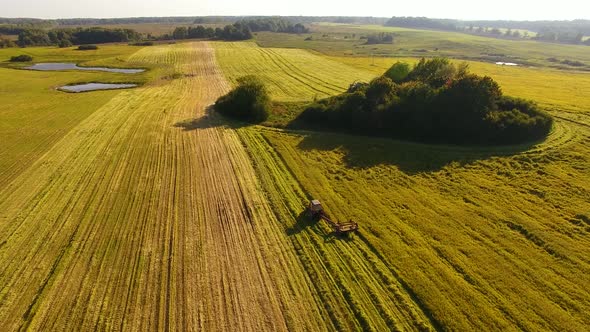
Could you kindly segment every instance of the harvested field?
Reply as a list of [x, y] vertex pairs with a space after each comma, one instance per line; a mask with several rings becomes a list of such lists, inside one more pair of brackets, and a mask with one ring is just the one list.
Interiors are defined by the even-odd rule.
[[[129, 61], [166, 63], [188, 76], [167, 83], [121, 92], [76, 125], [47, 151], [3, 188], [0, 194], [0, 330], [54, 330], [68, 327], [78, 329], [151, 330], [195, 328], [205, 330], [241, 330], [330, 329], [330, 323], [321, 319], [323, 311], [311, 289], [309, 278], [299, 265], [294, 248], [276, 228], [276, 223], [258, 191], [255, 176], [248, 157], [235, 134], [230, 130], [209, 125], [202, 117], [205, 107], [229, 88], [215, 64], [214, 51], [203, 43], [145, 48], [133, 55]], [[184, 120], [196, 118], [189, 127]]]

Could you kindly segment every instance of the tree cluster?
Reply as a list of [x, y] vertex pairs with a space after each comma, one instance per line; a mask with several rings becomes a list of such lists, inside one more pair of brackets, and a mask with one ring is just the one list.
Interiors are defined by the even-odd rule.
[[250, 75], [238, 79], [238, 85], [231, 91], [217, 100], [214, 106], [215, 110], [224, 115], [243, 121], [254, 123], [258, 123], [267, 119], [270, 113], [271, 105], [271, 101], [265, 86], [257, 77]]
[[404, 63], [397, 62], [383, 75], [368, 83], [354, 83], [345, 94], [318, 101], [311, 105], [301, 114], [296, 122], [310, 126], [367, 135], [373, 135], [427, 142], [472, 145], [512, 144], [541, 139], [548, 134], [552, 126], [552, 118], [531, 102], [521, 99], [504, 96], [498, 84], [489, 77], [482, 77], [468, 72], [466, 65], [454, 65], [444, 58], [435, 58], [430, 60], [423, 59], [412, 68]]
[[393, 43], [394, 39], [394, 34], [390, 33], [381, 32], [381, 33], [372, 34], [367, 36], [366, 39], [367, 39], [366, 43], [367, 45], [378, 44], [389, 44]]
[[392, 17], [383, 25], [390, 26], [410, 28], [432, 29], [441, 30], [448, 30], [452, 31], [457, 29], [457, 22], [459, 22], [455, 20], [443, 19], [432, 19], [424, 17]]
[[18, 41], [18, 45], [22, 47], [31, 46], [41, 46], [58, 45], [61, 47], [67, 47], [73, 45], [92, 44], [96, 44], [116, 42], [127, 42], [141, 39], [141, 35], [137, 32], [131, 29], [111, 29], [96, 27], [91, 28], [61, 29], [48, 31], [41, 29], [25, 29], [19, 34]]
[[279, 17], [269, 17], [265, 18], [243, 19], [237, 22], [247, 26], [252, 32], [264, 31], [301, 34], [302, 33], [308, 33], [309, 29], [304, 26], [303, 24], [299, 23], [294, 24], [289, 20]]
[[537, 35], [533, 38], [535, 39], [543, 41], [555, 42], [575, 44], [582, 44], [583, 40], [584, 34], [580, 31], [570, 29], [545, 27], [537, 32]]
[[23, 55], [14, 56], [10, 58], [10, 62], [30, 62], [34, 59], [29, 55], [27, 55], [23, 54]]
[[0, 37], [0, 49], [5, 48], [15, 47], [16, 45], [11, 39], [5, 38], [1, 36]]
[[236, 23], [231, 25], [227, 25], [223, 28], [217, 28], [215, 29], [199, 25], [195, 27], [176, 27], [171, 36], [164, 36], [164, 39], [173, 39], [177, 40], [203, 38], [214, 38], [216, 39], [233, 41], [250, 39], [253, 37], [250, 29], [245, 25], [240, 23]]

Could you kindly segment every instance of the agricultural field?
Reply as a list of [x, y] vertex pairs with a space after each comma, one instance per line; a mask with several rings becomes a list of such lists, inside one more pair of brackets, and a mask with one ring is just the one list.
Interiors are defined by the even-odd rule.
[[[364, 52], [352, 57], [325, 48], [327, 42], [340, 46], [351, 41], [328, 41], [303, 49], [280, 39], [281, 34], [258, 33], [258, 43], [192, 42], [146, 47], [111, 45], [87, 52], [54, 48], [0, 49], [0, 173], [0, 330], [218, 330], [271, 331], [542, 330], [581, 331], [589, 327], [590, 291], [590, 101], [585, 93], [590, 87], [587, 73], [536, 67], [505, 67], [470, 61], [472, 71], [494, 77], [506, 93], [531, 98], [556, 117], [555, 128], [545, 141], [516, 146], [478, 148], [432, 145], [323, 132], [296, 131], [235, 123], [218, 115], [209, 106], [243, 75], [255, 74], [265, 82], [274, 101], [300, 103], [341, 93], [354, 81], [370, 81], [399, 59], [413, 63], [418, 58], [375, 58]], [[6, 62], [12, 55], [31, 54], [35, 61], [69, 61], [89, 65], [149, 69], [137, 75], [89, 72], [32, 72]], [[320, 199], [330, 215], [338, 221], [356, 220], [360, 231], [347, 237], [335, 236], [325, 222], [313, 222], [304, 211], [311, 198]], [[141, 85], [135, 89], [72, 94], [55, 91], [57, 85], [88, 81], [135, 82]], [[348, 34], [357, 27], [318, 26]], [[562, 51], [545, 55], [576, 58], [578, 53]]]
[[232, 43], [216, 42], [215, 46], [216, 54], [219, 64], [225, 71], [230, 82], [235, 83], [237, 78], [251, 74], [259, 76], [267, 85], [274, 99], [278, 101], [293, 101], [310, 100], [314, 98], [323, 98], [340, 93], [346, 90], [351, 83], [356, 80], [368, 81], [376, 75], [369, 72], [344, 65], [337, 61], [332, 61], [306, 51], [297, 49], [258, 48], [255, 43], [241, 42]]
[[[509, 40], [473, 35], [457, 32], [426, 30], [366, 25], [329, 24], [320, 23], [311, 26], [311, 33], [299, 35], [261, 32], [257, 33], [256, 40], [259, 45], [263, 47], [294, 48], [311, 50], [334, 56], [417, 57], [428, 57], [441, 56], [459, 59], [489, 62], [504, 61], [533, 66], [548, 67], [556, 66], [562, 68], [579, 71], [579, 67], [558, 66], [547, 59], [551, 58], [579, 61], [585, 64], [584, 69], [590, 70], [590, 54], [588, 46], [578, 45], [570, 45], [540, 42], [529, 40]], [[378, 32], [392, 33], [395, 41], [391, 44], [380, 44], [366, 45], [366, 41], [360, 38]], [[311, 36], [311, 41], [306, 39]]]
[[[401, 330], [400, 316], [379, 310], [358, 309], [354, 304], [372, 303], [378, 308], [389, 308], [385, 294], [408, 293], [412, 301], [399, 301], [425, 318], [411, 318], [414, 325], [453, 330], [502, 330], [515, 328], [529, 330], [582, 330], [590, 323], [584, 313], [589, 305], [588, 250], [590, 179], [588, 98], [581, 92], [588, 88], [587, 75], [527, 68], [510, 68], [471, 62], [472, 71], [497, 78], [507, 92], [519, 95], [526, 90], [531, 91], [526, 97], [532, 98], [558, 116], [578, 116], [578, 122], [565, 118], [558, 122], [547, 141], [531, 145], [500, 148], [463, 148], [427, 145], [326, 133], [302, 133], [258, 127], [237, 130], [253, 159], [259, 177], [279, 220], [284, 222], [285, 231], [295, 243], [311, 239], [315, 244], [312, 249], [301, 244], [300, 255], [311, 258], [322, 254], [326, 273], [336, 277], [333, 281], [351, 297], [352, 311], [360, 322], [372, 326], [380, 318]], [[301, 216], [303, 202], [313, 197], [321, 199], [328, 207], [330, 214], [340, 220], [362, 220], [362, 230], [352, 241], [331, 237], [329, 228], [321, 223], [313, 224]], [[376, 61], [370, 58], [330, 57], [324, 61], [336, 61], [378, 76], [396, 59]], [[375, 276], [382, 278], [372, 285], [392, 285], [390, 290], [367, 287], [368, 281], [358, 281]], [[232, 66], [224, 67], [223, 53], [218, 52], [219, 61], [229, 77], [236, 71], [237, 61]], [[317, 285], [322, 293], [335, 286]], [[345, 271], [352, 271], [356, 279], [350, 280]], [[308, 271], [318, 268], [308, 261]]]

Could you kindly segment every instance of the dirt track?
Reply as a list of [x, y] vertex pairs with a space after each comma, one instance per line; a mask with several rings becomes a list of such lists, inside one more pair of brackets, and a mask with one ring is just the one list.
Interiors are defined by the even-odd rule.
[[38, 330], [79, 329], [138, 330], [241, 330], [332, 329], [322, 318], [323, 312], [309, 286], [311, 282], [296, 257], [292, 244], [287, 241], [260, 193], [250, 161], [234, 131], [215, 126], [204, 116], [206, 106], [230, 88], [215, 63], [213, 49], [203, 43], [146, 48], [134, 55], [135, 60], [172, 64], [181, 77], [121, 93], [77, 126], [48, 152], [0, 192], [0, 330], [34, 329]]

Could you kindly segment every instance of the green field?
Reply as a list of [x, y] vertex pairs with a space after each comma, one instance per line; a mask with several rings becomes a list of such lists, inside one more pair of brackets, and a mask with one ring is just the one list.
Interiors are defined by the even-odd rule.
[[[529, 41], [509, 49], [539, 67], [503, 67], [475, 61], [469, 63], [473, 72], [493, 76], [508, 94], [532, 99], [557, 118], [555, 126], [546, 141], [514, 146], [480, 148], [433, 145], [321, 132], [295, 131], [232, 123], [207, 109], [243, 75], [256, 74], [265, 82], [275, 102], [304, 102], [341, 93], [355, 80], [370, 81], [400, 58], [386, 57], [372, 58], [362, 48], [354, 58], [341, 52], [355, 41], [318, 41], [298, 49], [293, 42], [305, 36], [258, 33], [258, 44], [280, 46], [262, 48], [251, 42], [192, 42], [146, 47], [111, 45], [90, 52], [53, 48], [0, 49], [0, 185], [0, 330], [203, 330], [286, 331], [526, 330], [583, 331], [590, 325], [590, 119], [589, 74], [547, 68], [543, 57], [587, 58], [575, 48], [535, 50]], [[36, 62], [65, 61], [96, 65], [148, 68], [146, 73], [131, 75], [91, 72], [32, 72], [6, 62], [12, 55], [30, 53]], [[313, 222], [303, 213], [310, 198], [319, 198], [334, 220], [357, 220], [361, 230], [348, 237], [335, 236], [325, 222]], [[130, 90], [67, 94], [54, 89], [59, 85], [87, 81], [138, 82], [142, 86]], [[454, 38], [464, 38], [443, 55], [474, 54], [481, 45], [469, 35], [452, 36], [440, 35], [442, 45]], [[379, 28], [319, 24], [313, 34], [346, 34], [356, 31], [375, 31]], [[428, 30], [423, 39], [434, 46], [438, 35]], [[407, 51], [405, 61], [416, 62], [415, 54]]]
[[[508, 93], [534, 99], [557, 116], [578, 116], [583, 122], [559, 121], [550, 137], [538, 145], [487, 149], [442, 147], [333, 134], [285, 132], [260, 128], [240, 129], [239, 134], [250, 152], [259, 175], [279, 219], [286, 221], [285, 230], [295, 243], [309, 240], [316, 241], [313, 249], [301, 244], [302, 255], [311, 259], [320, 253], [323, 262], [337, 262], [324, 267], [336, 279], [317, 285], [321, 293], [337, 287], [352, 295], [348, 305], [339, 310], [349, 310], [361, 323], [365, 322], [379, 330], [379, 320], [404, 330], [402, 315], [382, 308], [393, 308], [386, 295], [410, 293], [412, 301], [404, 300], [406, 310], [413, 307], [422, 316], [412, 317], [414, 325], [423, 324], [455, 330], [501, 330], [515, 328], [530, 330], [580, 330], [589, 323], [583, 312], [590, 304], [588, 294], [580, 284], [589, 285], [587, 257], [590, 203], [587, 198], [590, 193], [588, 97], [582, 92], [589, 88], [588, 75], [527, 68], [511, 68], [472, 62], [471, 70], [496, 78]], [[362, 222], [362, 233], [351, 242], [330, 238], [328, 226], [303, 222], [300, 217], [304, 202], [311, 197], [320, 198], [329, 208], [329, 213], [340, 220], [354, 219]], [[328, 58], [376, 75], [383, 72], [395, 60], [384, 59], [375, 63], [369, 58]], [[387, 290], [367, 288], [367, 281], [358, 281], [377, 275], [382, 278], [373, 285], [390, 285]], [[224, 66], [223, 54], [218, 53], [219, 61], [229, 77], [242, 62], [234, 60], [232, 66]], [[366, 310], [367, 301], [380, 310]], [[274, 73], [275, 80], [289, 73]], [[344, 271], [353, 271], [354, 280], [348, 275]], [[311, 263], [307, 270], [319, 269]], [[237, 58], [225, 53], [229, 61]]]

